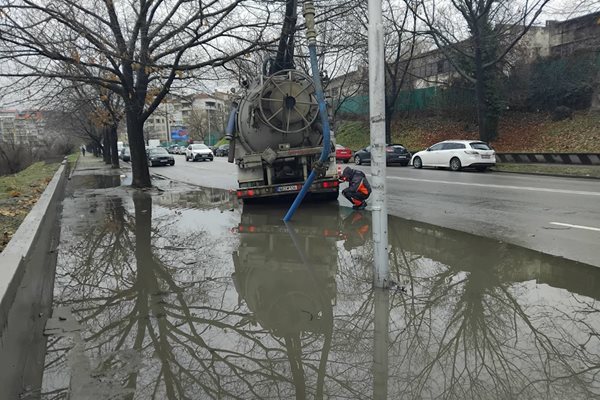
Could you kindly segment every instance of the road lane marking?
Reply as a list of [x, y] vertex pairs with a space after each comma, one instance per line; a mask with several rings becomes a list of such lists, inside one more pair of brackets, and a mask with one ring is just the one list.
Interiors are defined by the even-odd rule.
[[575, 225], [565, 223], [555, 222], [550, 222], [551, 225], [555, 225], [573, 228], [582, 229], [587, 230], [596, 231], [600, 232], [600, 228], [591, 227], [587, 226]]
[[458, 182], [412, 178], [392, 176], [387, 176], [388, 179], [394, 179], [410, 181], [421, 182], [435, 183], [453, 185], [470, 186], [490, 188], [507, 189], [540, 192], [582, 195], [595, 196], [600, 196], [600, 192], [596, 192], [572, 190], [557, 189], [533, 187], [525, 187], [505, 185], [489, 184]]

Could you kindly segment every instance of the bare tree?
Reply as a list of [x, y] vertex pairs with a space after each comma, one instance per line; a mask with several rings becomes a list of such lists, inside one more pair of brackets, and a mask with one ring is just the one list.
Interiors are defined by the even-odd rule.
[[[405, 89], [410, 65], [415, 51], [418, 37], [416, 30], [417, 18], [411, 13], [409, 8], [394, 0], [385, 0], [384, 5], [384, 40], [386, 87], [385, 99], [386, 117], [386, 141], [391, 144], [391, 125], [396, 114], [397, 106], [401, 90]], [[336, 25], [344, 33], [331, 40], [335, 43], [332, 51], [333, 59], [329, 64], [340, 68], [340, 76], [349, 74], [356, 75], [347, 80], [342, 77], [337, 79], [344, 79], [337, 94], [336, 105], [340, 108], [344, 101], [360, 92], [364, 88], [368, 87], [367, 74], [361, 73], [360, 66], [367, 63], [367, 35], [368, 31], [367, 6], [366, 2], [356, 1], [347, 13], [336, 16], [337, 20], [330, 23]], [[350, 73], [349, 66], [359, 72]]]
[[497, 135], [497, 129], [501, 106], [497, 81], [502, 70], [503, 62], [507, 55], [530, 29], [549, 0], [520, 1], [516, 2], [509, 0], [453, 0], [449, 3], [424, 0], [404, 0], [415, 16], [426, 26], [426, 33], [431, 36], [436, 45], [443, 53], [457, 73], [475, 88], [480, 140], [486, 141], [493, 140]]
[[151, 183], [148, 169], [145, 160], [144, 123], [165, 97], [175, 81], [195, 78], [194, 71], [220, 66], [257, 46], [270, 15], [267, 6], [238, 0], [199, 2], [184, 0], [170, 2], [163, 0], [143, 0], [138, 2], [90, 1], [57, 0], [51, 3], [40, 0], [13, 0], [2, 6], [0, 24], [0, 34], [3, 39], [0, 59], [13, 62], [12, 67], [3, 70], [1, 75], [12, 77], [36, 77], [59, 78], [98, 86], [118, 95], [123, 99], [132, 158], [134, 187], [150, 187]]

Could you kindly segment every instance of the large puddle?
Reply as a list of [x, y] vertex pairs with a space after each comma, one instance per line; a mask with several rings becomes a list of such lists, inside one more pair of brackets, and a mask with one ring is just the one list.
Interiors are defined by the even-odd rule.
[[286, 210], [275, 206], [238, 207], [227, 191], [208, 190], [166, 192], [159, 195], [121, 191], [102, 196], [81, 191], [66, 200], [55, 288], [54, 314], [46, 329], [49, 336], [43, 387], [43, 399], [244, 399], [366, 398], [447, 399], [588, 399], [600, 396], [600, 269], [548, 256], [503, 243], [393, 217], [389, 219], [391, 291], [372, 290], [372, 251], [370, 214], [332, 205], [303, 205], [291, 227], [280, 222]]

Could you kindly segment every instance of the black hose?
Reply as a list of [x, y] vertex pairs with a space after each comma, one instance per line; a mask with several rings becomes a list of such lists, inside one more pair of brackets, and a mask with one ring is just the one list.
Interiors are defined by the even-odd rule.
[[297, 16], [297, 0], [287, 0], [285, 16], [282, 28], [282, 33], [279, 41], [277, 54], [275, 60], [271, 65], [269, 71], [269, 75], [271, 75], [282, 70], [289, 69], [294, 69], [295, 65], [293, 60], [294, 56], [294, 40], [296, 28]]

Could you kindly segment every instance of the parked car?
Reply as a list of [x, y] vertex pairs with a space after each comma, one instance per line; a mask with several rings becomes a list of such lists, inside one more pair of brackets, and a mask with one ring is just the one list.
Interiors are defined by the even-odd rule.
[[167, 150], [169, 154], [177, 154], [177, 149], [180, 147], [177, 145], [169, 145], [171, 146], [167, 147]]
[[130, 148], [125, 146], [121, 152], [120, 158], [124, 161], [129, 162], [131, 159]]
[[228, 144], [223, 144], [217, 147], [215, 151], [214, 150], [214, 155], [219, 157], [223, 156], [224, 157], [228, 155], [230, 145], [227, 143]]
[[173, 166], [175, 163], [174, 157], [168, 153], [166, 149], [162, 147], [155, 147], [147, 149], [147, 157], [148, 165], [152, 167], [156, 165], [169, 165]]
[[185, 153], [186, 161], [193, 161], [206, 160], [213, 161], [214, 154], [209, 147], [204, 144], [190, 144], [187, 148]]
[[178, 145], [176, 149], [175, 150], [175, 154], [179, 154], [181, 155], [185, 154], [186, 148], [186, 146], [182, 145]]
[[352, 150], [339, 144], [335, 144], [336, 159], [337, 161], [341, 161], [347, 164], [352, 157]]
[[479, 141], [459, 140], [450, 140], [435, 144], [427, 149], [416, 153], [412, 158], [411, 163], [415, 168], [430, 167], [444, 167], [449, 168], [454, 171], [458, 171], [464, 168], [474, 168], [480, 171], [484, 171], [496, 164], [495, 152], [487, 143]]
[[[399, 164], [403, 166], [407, 166], [410, 162], [411, 156], [410, 152], [401, 144], [388, 144], [386, 147], [386, 164]], [[356, 165], [360, 165], [364, 163], [370, 163], [371, 159], [371, 145], [356, 152], [354, 156], [354, 160]]]

